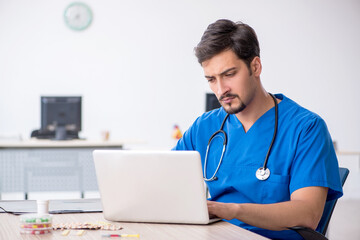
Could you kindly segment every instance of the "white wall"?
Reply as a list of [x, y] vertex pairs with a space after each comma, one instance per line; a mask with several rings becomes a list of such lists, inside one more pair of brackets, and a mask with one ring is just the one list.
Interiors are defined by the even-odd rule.
[[281, 92], [324, 118], [334, 139], [342, 150], [360, 150], [360, 97], [358, 93], [360, 86], [360, 0], [299, 0], [295, 1], [279, 0], [259, 0], [255, 1], [235, 0], [188, 0], [178, 1], [156, 0], [152, 1], [140, 0], [105, 0], [101, 1], [84, 0], [94, 11], [94, 20], [90, 28], [82, 32], [74, 32], [65, 26], [63, 18], [64, 9], [72, 1], [66, 0], [47, 1], [43, 0], [0, 0], [0, 135], [20, 134], [26, 139], [32, 130], [40, 127], [40, 95], [83, 95], [83, 130], [81, 135], [90, 139], [100, 138], [100, 132], [105, 129], [110, 130], [112, 139], [140, 139], [147, 142], [145, 148], [171, 148], [175, 142], [171, 138], [173, 124], [179, 124], [184, 131], [204, 109], [205, 92], [209, 91], [206, 81], [194, 55], [193, 51], [207, 25], [220, 18], [226, 18], [236, 21], [240, 20], [252, 26], [256, 31], [260, 41], [263, 66], [262, 80], [267, 90], [275, 93]]

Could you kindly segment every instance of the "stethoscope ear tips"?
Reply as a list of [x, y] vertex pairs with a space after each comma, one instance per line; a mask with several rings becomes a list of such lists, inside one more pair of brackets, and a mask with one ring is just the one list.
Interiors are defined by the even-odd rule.
[[215, 176], [213, 179], [215, 181], [219, 179]]

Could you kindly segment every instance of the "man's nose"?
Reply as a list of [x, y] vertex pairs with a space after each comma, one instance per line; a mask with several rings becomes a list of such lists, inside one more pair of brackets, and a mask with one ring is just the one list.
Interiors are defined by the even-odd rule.
[[220, 79], [217, 83], [218, 87], [217, 85], [217, 92], [218, 96], [221, 96], [226, 93], [229, 92], [229, 88], [225, 82], [224, 80]]

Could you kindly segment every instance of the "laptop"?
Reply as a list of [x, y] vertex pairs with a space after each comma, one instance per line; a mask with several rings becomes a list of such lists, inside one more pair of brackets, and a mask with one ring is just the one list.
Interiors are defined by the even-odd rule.
[[208, 213], [205, 186], [203, 181], [201, 161], [199, 153], [195, 151], [146, 151], [124, 150], [95, 150], [93, 154], [99, 190], [105, 219], [112, 221], [136, 222], [171, 223], [194, 224], [207, 224], [221, 219], [210, 219]]

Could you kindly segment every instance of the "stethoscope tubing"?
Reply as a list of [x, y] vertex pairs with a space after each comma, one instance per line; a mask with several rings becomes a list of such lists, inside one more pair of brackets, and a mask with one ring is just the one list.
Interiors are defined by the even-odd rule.
[[270, 154], [271, 150], [275, 140], [277, 134], [278, 122], [278, 106], [277, 101], [274, 95], [272, 94], [269, 95], [273, 98], [275, 105], [275, 123], [273, 135], [272, 140], [269, 147], [264, 161], [263, 168], [265, 171], [267, 168], [267, 164]]
[[[203, 169], [204, 175], [204, 181], [212, 181], [217, 180], [217, 179], [216, 175], [219, 169], [223, 159], [227, 144], [227, 135], [225, 131], [224, 132], [223, 127], [226, 121], [229, 116], [229, 114], [227, 114], [224, 119], [219, 130], [214, 133], [210, 138], [208, 142], [206, 152], [204, 164], [204, 171]], [[207, 162], [209, 149], [212, 141], [212, 140], [221, 133], [224, 136], [222, 153], [220, 158], [219, 163], [212, 177], [211, 178], [207, 178], [206, 176]]]
[[[204, 180], [207, 181], [212, 181], [217, 180], [217, 179], [216, 175], [220, 167], [221, 163], [222, 162], [226, 147], [226, 144], [223, 144], [223, 147], [219, 163], [212, 177], [210, 178], [206, 178], [206, 173], [207, 161], [205, 161], [204, 166]], [[205, 158], [207, 159], [208, 151], [210, 145], [208, 145], [207, 148], [206, 154]]]

